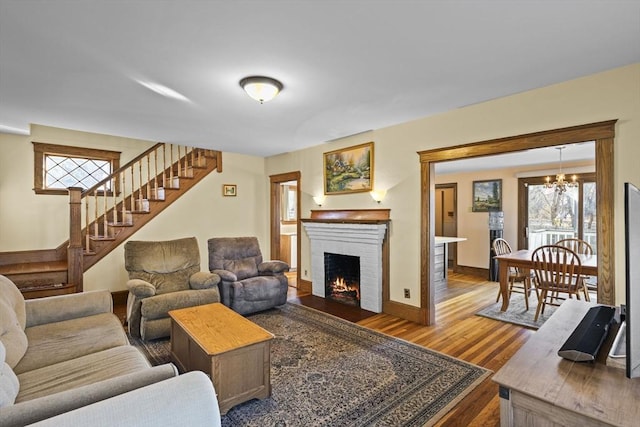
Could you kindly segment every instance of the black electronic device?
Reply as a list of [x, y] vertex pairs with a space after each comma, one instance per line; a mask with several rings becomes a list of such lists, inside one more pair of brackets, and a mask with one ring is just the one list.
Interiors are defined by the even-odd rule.
[[557, 354], [566, 359], [579, 362], [588, 361], [594, 361], [601, 346], [607, 335], [610, 326], [615, 316], [615, 308], [607, 306], [596, 306], [589, 309], [581, 321], [560, 349]]

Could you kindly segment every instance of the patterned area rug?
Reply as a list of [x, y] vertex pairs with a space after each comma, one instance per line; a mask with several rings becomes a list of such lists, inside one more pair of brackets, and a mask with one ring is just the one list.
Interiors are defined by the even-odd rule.
[[555, 311], [559, 307], [550, 305], [546, 305], [544, 313], [539, 315], [538, 319], [535, 323], [534, 321], [538, 300], [536, 295], [533, 291], [529, 299], [529, 307], [528, 311], [525, 304], [524, 295], [515, 293], [511, 296], [508, 309], [504, 312], [501, 311], [502, 299], [496, 303], [479, 311], [476, 315], [491, 318], [497, 320], [522, 326], [537, 330]]
[[[250, 401], [235, 407], [222, 417], [222, 425], [227, 427], [244, 426], [422, 426], [433, 424], [491, 373], [487, 370], [468, 363], [374, 331], [309, 308], [293, 304], [287, 304], [281, 307], [251, 316], [250, 320], [275, 334], [271, 352], [271, 372], [272, 396], [267, 399]], [[143, 350], [155, 364], [168, 361], [168, 339], [144, 344]], [[139, 340], [132, 340], [133, 345], [142, 345]]]

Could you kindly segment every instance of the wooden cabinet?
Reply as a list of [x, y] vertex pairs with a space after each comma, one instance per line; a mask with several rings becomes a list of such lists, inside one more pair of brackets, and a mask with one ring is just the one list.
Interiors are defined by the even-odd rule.
[[436, 286], [446, 285], [447, 277], [447, 262], [446, 258], [447, 254], [446, 248], [446, 244], [442, 243], [435, 245], [434, 258], [434, 281]]
[[571, 334], [593, 303], [570, 299], [565, 301], [543, 325], [509, 361], [494, 375], [493, 380], [499, 384], [501, 426], [636, 426], [640, 417], [640, 379], [627, 379], [624, 370], [603, 364], [608, 349], [606, 345], [602, 347], [596, 363], [573, 362], [559, 357], [557, 352]]

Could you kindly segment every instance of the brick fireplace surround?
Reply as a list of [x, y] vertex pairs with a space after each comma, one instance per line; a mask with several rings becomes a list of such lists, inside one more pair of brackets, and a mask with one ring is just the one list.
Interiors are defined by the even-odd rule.
[[383, 302], [388, 300], [388, 243], [389, 209], [378, 209], [374, 210], [311, 210], [311, 218], [301, 220], [310, 240], [311, 250], [312, 295], [325, 298], [325, 280], [324, 253], [327, 252], [360, 257], [360, 305], [362, 309], [378, 313], [383, 312]]

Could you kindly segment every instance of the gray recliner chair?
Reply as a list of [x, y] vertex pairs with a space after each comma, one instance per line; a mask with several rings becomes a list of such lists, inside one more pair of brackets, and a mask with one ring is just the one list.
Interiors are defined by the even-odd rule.
[[212, 238], [208, 240], [209, 270], [219, 275], [221, 279], [219, 286], [221, 302], [238, 313], [244, 315], [268, 309], [287, 303], [288, 280], [284, 273], [289, 270], [289, 265], [282, 261], [275, 260], [263, 262], [261, 251], [256, 237], [236, 237], [234, 238]]
[[129, 278], [127, 285], [129, 292], [127, 306], [127, 318], [129, 331], [132, 336], [147, 340], [170, 336], [170, 322], [168, 312], [172, 310], [211, 303], [220, 302], [218, 284], [221, 279], [217, 274], [200, 271], [200, 255], [197, 241], [195, 237], [166, 241], [128, 241], [125, 245], [125, 268], [128, 272]]

